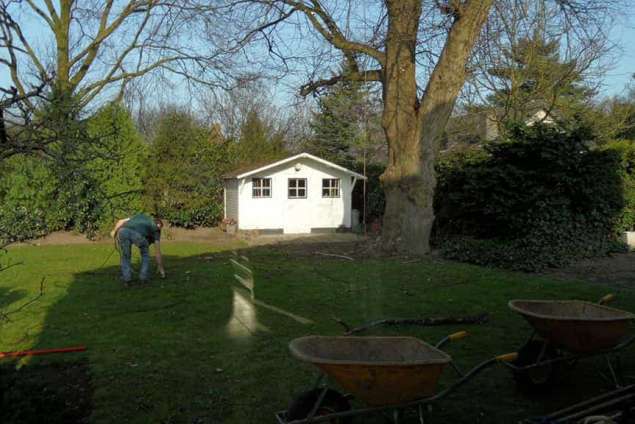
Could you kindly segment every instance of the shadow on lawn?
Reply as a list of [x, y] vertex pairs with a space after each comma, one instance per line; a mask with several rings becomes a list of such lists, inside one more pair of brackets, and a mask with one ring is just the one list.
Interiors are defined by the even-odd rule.
[[[242, 406], [241, 386], [254, 386], [254, 380], [262, 379], [282, 355], [287, 356], [288, 326], [294, 334], [310, 323], [284, 307], [261, 301], [235, 280], [229, 252], [182, 257], [164, 255], [168, 278], [157, 278], [146, 284], [135, 282], [127, 289], [119, 280], [119, 267], [114, 265], [75, 274], [64, 295], [47, 310], [44, 326], [34, 349], [85, 345], [88, 352], [41, 357], [17, 371], [12, 363], [3, 367], [4, 397], [3, 411], [0, 415], [2, 423], [40, 423], [44, 414], [48, 423], [100, 422], [220, 423]], [[44, 410], [33, 406], [40, 403], [45, 393], [54, 393]], [[15, 293], [10, 303], [14, 303], [20, 293]], [[91, 412], [92, 403], [101, 406]], [[58, 375], [57, 381], [45, 377]], [[17, 396], [26, 401], [14, 402]]]

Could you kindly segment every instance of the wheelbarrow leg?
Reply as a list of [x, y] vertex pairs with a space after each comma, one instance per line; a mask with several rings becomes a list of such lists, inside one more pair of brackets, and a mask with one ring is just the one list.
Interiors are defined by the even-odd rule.
[[617, 374], [613, 365], [610, 355], [606, 354], [608, 355], [605, 355], [606, 360], [611, 376], [611, 377], [616, 388], [621, 388], [622, 386], [620, 379]]
[[319, 387], [321, 385], [325, 378], [325, 375], [321, 373], [320, 373], [317, 378], [313, 386], [313, 389], [315, 389]]
[[386, 422], [388, 423], [395, 424], [399, 424], [401, 421], [403, 417], [403, 412], [399, 409], [393, 409], [395, 410], [391, 410], [383, 412], [382, 415]]
[[315, 404], [306, 419], [307, 423], [311, 423], [323, 401], [326, 394], [328, 390], [328, 387], [324, 387], [319, 396]]
[[425, 424], [427, 416], [427, 412], [431, 411], [430, 410], [430, 406], [432, 405], [427, 405], [419, 404], [417, 408], [418, 410], [418, 416], [419, 424]]

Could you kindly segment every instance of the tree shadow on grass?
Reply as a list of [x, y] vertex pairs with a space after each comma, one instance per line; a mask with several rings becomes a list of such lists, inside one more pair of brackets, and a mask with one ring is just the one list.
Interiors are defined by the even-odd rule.
[[[88, 411], [92, 422], [220, 423], [242, 413], [241, 391], [252, 390], [257, 381], [264, 378], [287, 354], [287, 343], [294, 333], [309, 332], [308, 326], [281, 313], [288, 305], [277, 311], [271, 300], [266, 303], [274, 309], [257, 306], [249, 291], [235, 281], [233, 268], [229, 261], [230, 252], [219, 254], [184, 256], [164, 255], [168, 278], [157, 278], [146, 284], [135, 282], [127, 289], [119, 280], [119, 268], [114, 257], [108, 266], [74, 274], [63, 297], [49, 307], [42, 330], [34, 349], [86, 345], [87, 352], [42, 357], [35, 359], [7, 378], [5, 397], [13, 399], [33, 390], [43, 392], [57, 385], [44, 379], [38, 387], [29, 376], [58, 374], [61, 380], [75, 376], [82, 393], [61, 389], [59, 396], [69, 396], [57, 405], [57, 415], [48, 412], [47, 416], [60, 416], [58, 423], [84, 422]], [[43, 411], [34, 409], [27, 403], [16, 403], [13, 408], [19, 423], [40, 422]], [[267, 390], [258, 390], [263, 403], [273, 403]], [[77, 408], [85, 414], [71, 415]], [[98, 406], [91, 411], [90, 404]], [[34, 403], [38, 396], [31, 396]]]
[[27, 293], [25, 290], [17, 289], [0, 288], [0, 325], [3, 320], [3, 316], [5, 321], [11, 311], [9, 308], [11, 305], [15, 305], [19, 300], [25, 297]]
[[52, 424], [79, 423], [88, 422], [92, 408], [92, 388], [90, 383], [89, 366], [86, 358], [81, 358], [71, 362], [41, 362], [23, 367], [19, 366], [18, 361], [3, 362], [0, 366], [0, 423], [40, 423], [44, 422]]
[[[45, 416], [47, 423], [55, 424], [87, 422], [91, 409], [91, 392], [87, 362], [85, 358], [71, 363], [65, 362], [48, 364], [44, 362], [23, 367], [22, 360], [6, 358], [0, 362], [0, 423], [41, 423]], [[38, 298], [27, 299], [27, 290], [0, 288], [0, 329], [5, 325], [10, 325], [20, 312]]]

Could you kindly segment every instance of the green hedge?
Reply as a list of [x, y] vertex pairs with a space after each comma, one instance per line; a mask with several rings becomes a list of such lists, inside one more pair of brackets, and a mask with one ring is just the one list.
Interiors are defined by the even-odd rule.
[[625, 206], [620, 218], [619, 227], [619, 231], [631, 231], [635, 230], [635, 141], [631, 140], [619, 140], [610, 142], [603, 146], [604, 149], [616, 152], [620, 156], [621, 160], [620, 172], [623, 180], [623, 194]]
[[445, 257], [470, 262], [527, 271], [536, 271], [549, 267], [562, 266], [576, 259], [604, 254], [620, 247], [619, 234], [624, 224], [625, 194], [624, 163], [617, 149], [589, 149], [590, 135], [582, 129], [566, 131], [552, 127], [540, 126], [517, 126], [512, 128], [508, 139], [486, 145], [483, 150], [444, 157], [438, 165], [438, 185], [435, 200], [436, 219], [434, 238]]
[[65, 224], [65, 220], [60, 212], [60, 205], [56, 199], [56, 185], [49, 170], [41, 161], [21, 156], [16, 156], [4, 162], [0, 182], [0, 243], [18, 241], [40, 237], [50, 232], [63, 228]]
[[144, 189], [143, 203], [145, 209], [177, 226], [188, 228], [217, 225], [223, 215], [223, 176], [229, 165], [228, 144], [214, 138], [210, 129], [200, 124], [188, 113], [176, 110], [167, 113], [158, 121], [157, 132], [148, 149], [149, 153], [143, 166], [144, 172], [142, 180]]
[[128, 111], [121, 105], [111, 104], [105, 106], [87, 120], [74, 122], [68, 127], [75, 130], [68, 138], [62, 138], [50, 146], [57, 156], [19, 155], [0, 163], [0, 244], [40, 237], [57, 230], [73, 230], [91, 236], [110, 231], [116, 219], [128, 216], [143, 210], [157, 215], [173, 225], [190, 228], [197, 226], [214, 226], [223, 217], [222, 176], [229, 166], [227, 147], [220, 133], [215, 133], [185, 113], [167, 113], [159, 119], [157, 137], [149, 141], [144, 140], [136, 129]]

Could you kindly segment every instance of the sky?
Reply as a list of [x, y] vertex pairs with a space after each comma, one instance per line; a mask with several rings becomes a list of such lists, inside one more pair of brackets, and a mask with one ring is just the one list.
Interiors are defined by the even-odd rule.
[[[602, 81], [598, 97], [603, 98], [626, 94], [629, 84], [635, 88], [635, 80], [633, 76], [635, 72], [635, 10], [625, 10], [623, 15], [618, 18], [616, 23], [610, 30], [610, 38], [616, 47], [611, 60], [612, 64]], [[297, 93], [297, 87], [291, 87], [291, 84], [297, 85], [302, 82], [295, 78], [283, 82], [273, 90], [275, 99], [273, 99], [275, 103], [282, 104], [292, 101], [293, 93]], [[45, 27], [35, 19], [26, 24], [24, 29], [27, 36], [45, 40], [49, 35], [44, 32]], [[177, 89], [172, 93], [168, 93], [168, 98], [172, 98], [177, 103], [186, 104], [193, 99], [187, 99], [187, 93]], [[0, 67], [0, 85], [5, 86], [10, 85], [10, 79], [6, 68]], [[5, 54], [0, 48], [0, 57]]]
[[617, 54], [613, 68], [607, 72], [604, 80], [603, 89], [600, 95], [609, 96], [624, 94], [625, 88], [629, 82], [635, 86], [635, 79], [632, 78], [635, 73], [635, 13], [629, 10], [629, 15], [622, 17], [611, 33], [611, 40], [616, 44]]

